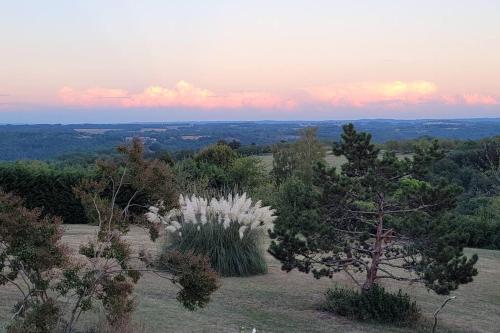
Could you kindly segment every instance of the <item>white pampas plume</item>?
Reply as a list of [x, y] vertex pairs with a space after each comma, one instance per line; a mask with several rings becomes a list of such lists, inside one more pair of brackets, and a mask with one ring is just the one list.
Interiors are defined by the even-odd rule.
[[171, 226], [172, 226], [177, 230], [182, 228], [181, 224], [178, 222], [174, 220], [175, 221], [171, 221]]
[[224, 220], [223, 225], [224, 229], [226, 229], [230, 226], [231, 220], [231, 218], [230, 220], [227, 216]]
[[273, 229], [273, 223], [275, 219], [274, 212], [270, 207], [262, 207], [262, 201], [253, 202], [244, 192], [242, 195], [236, 194], [234, 196], [231, 194], [226, 197], [208, 199], [194, 195], [188, 196], [179, 195], [179, 209], [172, 209], [163, 216], [159, 215], [160, 208], [151, 206], [145, 218], [154, 223], [162, 223], [166, 225], [167, 231], [173, 232], [180, 231], [183, 225], [190, 224], [201, 224], [203, 225], [207, 223], [221, 224], [226, 231], [233, 224], [238, 224], [240, 239], [244, 238], [248, 229], [265, 231]]
[[239, 235], [240, 239], [243, 239], [245, 230], [246, 230], [247, 226], [241, 226], [239, 229]]
[[147, 212], [145, 215], [147, 220], [153, 223], [161, 223], [161, 220], [159, 216], [155, 213], [151, 212]]
[[174, 226], [170, 225], [166, 227], [166, 230], [169, 232], [173, 233], [177, 231], [177, 230]]

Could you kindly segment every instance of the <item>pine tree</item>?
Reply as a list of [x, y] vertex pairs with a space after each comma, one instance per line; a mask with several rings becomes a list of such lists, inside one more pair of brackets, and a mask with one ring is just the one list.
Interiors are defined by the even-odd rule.
[[[477, 271], [474, 266], [477, 261], [477, 255], [467, 258], [463, 253], [463, 237], [450, 227], [449, 214], [461, 189], [445, 182], [430, 183], [426, 174], [431, 164], [442, 156], [436, 143], [425, 149], [419, 149], [413, 158], [398, 159], [394, 153], [382, 153], [372, 144], [370, 134], [356, 132], [353, 125], [344, 125], [341, 142], [334, 144], [333, 151], [337, 156], [343, 155], [348, 160], [339, 171], [319, 165], [316, 171], [316, 187], [311, 190], [311, 201], [320, 192], [320, 197], [317, 210], [319, 217], [287, 229], [287, 220], [277, 219], [270, 252], [283, 263], [283, 269], [288, 271], [295, 268], [306, 273], [312, 272], [316, 277], [331, 276], [337, 272], [345, 272], [364, 290], [368, 290], [381, 279], [391, 279], [421, 283], [440, 294], [447, 294], [462, 284], [471, 282]], [[360, 282], [360, 272], [365, 276]]]

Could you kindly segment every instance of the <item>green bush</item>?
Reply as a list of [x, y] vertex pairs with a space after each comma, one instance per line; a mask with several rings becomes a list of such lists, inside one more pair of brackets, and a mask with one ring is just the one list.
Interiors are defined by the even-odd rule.
[[6, 192], [11, 192], [23, 198], [27, 207], [31, 209], [37, 207], [41, 208], [43, 213], [62, 217], [64, 223], [88, 223], [88, 219], [80, 201], [73, 192], [73, 187], [79, 183], [82, 179], [89, 176], [89, 172], [82, 168], [58, 168], [46, 163], [34, 161], [22, 161], [24, 162], [6, 163], [0, 164], [0, 188]]
[[194, 158], [196, 162], [201, 163], [206, 163], [215, 165], [222, 168], [228, 168], [234, 161], [237, 157], [237, 155], [229, 146], [221, 144], [221, 145], [217, 144], [206, 147], [199, 152]]
[[397, 294], [388, 293], [382, 286], [375, 285], [367, 291], [359, 291], [338, 287], [329, 290], [326, 294], [326, 300], [321, 309], [332, 312], [352, 319], [373, 321], [383, 323], [402, 324], [406, 325], [416, 321], [420, 315], [420, 310], [416, 304], [407, 294], [403, 294], [400, 289]]

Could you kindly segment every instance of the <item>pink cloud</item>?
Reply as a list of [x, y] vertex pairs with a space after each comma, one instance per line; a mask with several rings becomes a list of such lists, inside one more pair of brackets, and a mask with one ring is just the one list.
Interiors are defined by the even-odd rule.
[[256, 108], [290, 108], [296, 106], [294, 101], [275, 94], [260, 92], [243, 92], [224, 94], [220, 95], [207, 89], [197, 87], [185, 81], [180, 81], [172, 88], [167, 88], [159, 86], [150, 86], [140, 93], [132, 94], [124, 90], [118, 89], [95, 88], [80, 91], [66, 87], [60, 90], [59, 95], [64, 104], [82, 106], [98, 106], [137, 107], [182, 107], [205, 108], [239, 108], [243, 107]]
[[498, 100], [492, 96], [488, 95], [472, 94], [467, 94], [463, 96], [463, 98], [466, 104], [471, 105], [493, 105], [500, 104]]
[[119, 89], [99, 88], [94, 88], [83, 90], [77, 90], [67, 87], [65, 87], [59, 90], [59, 96], [64, 104], [85, 106], [114, 105], [120, 104], [122, 99], [126, 99], [129, 97], [127, 91]]
[[448, 95], [442, 96], [442, 101], [446, 104], [455, 105], [466, 104], [464, 105], [474, 106], [474, 105], [478, 106], [482, 105], [487, 106], [496, 105], [500, 104], [500, 98], [489, 95], [485, 95], [479, 94], [473, 93], [475, 94], [452, 95]]
[[425, 81], [415, 81], [409, 82], [395, 81], [393, 82], [365, 82], [344, 84], [340, 84], [318, 87], [304, 89], [313, 99], [337, 106], [348, 106], [361, 107], [372, 104], [388, 103], [391, 104], [413, 104], [427, 101], [436, 95], [437, 87], [434, 83]]
[[122, 89], [96, 88], [81, 90], [65, 87], [59, 91], [60, 100], [67, 105], [88, 107], [93, 106], [104, 106], [134, 108], [147, 107], [177, 107], [206, 109], [223, 108], [231, 109], [242, 108], [269, 109], [293, 109], [300, 106], [313, 105], [320, 105], [334, 107], [360, 107], [373, 106], [398, 107], [423, 103], [431, 103], [456, 105], [500, 105], [500, 99], [490, 95], [471, 94], [457, 95], [440, 95], [436, 84], [428, 81], [417, 81], [365, 82], [338, 84], [312, 87], [296, 90], [294, 94], [280, 94], [268, 92], [240, 92], [218, 93], [208, 89], [198, 87], [185, 81], [178, 81], [173, 88], [158, 86], [152, 86], [145, 88], [142, 92], [132, 93]]

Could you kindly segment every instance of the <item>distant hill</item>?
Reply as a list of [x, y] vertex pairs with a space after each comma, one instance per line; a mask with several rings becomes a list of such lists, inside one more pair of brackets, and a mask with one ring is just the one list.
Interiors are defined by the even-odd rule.
[[[271, 144], [282, 140], [291, 141], [296, 139], [301, 128], [309, 126], [318, 127], [318, 134], [321, 139], [329, 141], [338, 140], [341, 130], [341, 125], [349, 121], [261, 121], [257, 122], [196, 122], [174, 123], [106, 124], [36, 125], [0, 125], [0, 160], [33, 159], [52, 159], [67, 154], [107, 151], [118, 145], [138, 135], [151, 150], [166, 150], [175, 151], [199, 148], [222, 139], [240, 141], [242, 145], [257, 144], [255, 145]], [[371, 132], [375, 141], [381, 143], [390, 140], [412, 139], [425, 136], [430, 137], [460, 139], [477, 139], [490, 136], [500, 135], [500, 118], [490, 119], [416, 120], [359, 120], [351, 121], [361, 130]]]

